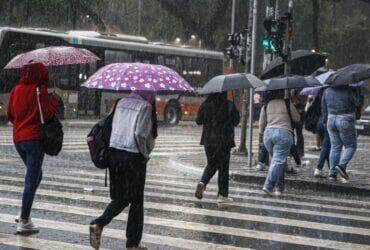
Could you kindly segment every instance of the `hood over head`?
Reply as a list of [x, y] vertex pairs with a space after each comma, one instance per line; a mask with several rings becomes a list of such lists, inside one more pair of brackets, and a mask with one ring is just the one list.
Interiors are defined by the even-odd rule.
[[21, 70], [21, 77], [19, 83], [20, 84], [31, 84], [44, 85], [48, 85], [49, 79], [48, 74], [48, 70], [43, 63], [30, 63], [30, 64], [24, 65]]

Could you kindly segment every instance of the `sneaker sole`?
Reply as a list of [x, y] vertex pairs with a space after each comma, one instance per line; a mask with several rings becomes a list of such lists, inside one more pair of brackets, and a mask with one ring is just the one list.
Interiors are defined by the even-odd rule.
[[95, 243], [95, 239], [92, 238], [95, 238], [91, 236], [96, 234], [95, 233], [94, 227], [90, 226], [89, 228], [90, 234], [89, 236], [90, 240], [90, 245], [95, 249], [99, 249], [100, 247], [100, 242], [98, 246], [95, 245], [96, 241]]
[[31, 235], [39, 233], [41, 231], [38, 229], [28, 229], [26, 230], [16, 231], [16, 235], [28, 236]]
[[343, 178], [347, 180], [349, 179], [348, 175], [345, 174], [340, 167], [336, 166], [335, 168], [341, 176]]

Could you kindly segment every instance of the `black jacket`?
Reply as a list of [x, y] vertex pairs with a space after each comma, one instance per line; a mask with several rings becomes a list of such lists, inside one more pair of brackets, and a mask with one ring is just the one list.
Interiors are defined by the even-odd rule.
[[234, 134], [234, 127], [238, 125], [240, 121], [240, 117], [239, 112], [233, 102], [229, 101], [221, 102], [223, 103], [210, 102], [204, 101], [199, 109], [196, 121], [197, 125], [203, 125], [203, 130], [200, 144], [206, 146], [212, 146], [214, 147], [221, 146], [225, 148], [230, 148], [235, 147]]

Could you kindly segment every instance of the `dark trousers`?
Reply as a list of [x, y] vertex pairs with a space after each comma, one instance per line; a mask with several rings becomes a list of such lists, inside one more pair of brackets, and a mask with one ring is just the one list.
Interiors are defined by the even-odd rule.
[[35, 195], [37, 189], [41, 181], [42, 177], [42, 166], [44, 155], [43, 141], [25, 141], [21, 142], [15, 143], [15, 147], [23, 161], [26, 167], [25, 181], [24, 186], [23, 196], [22, 198], [21, 219], [28, 220], [30, 216], [31, 210]]
[[229, 188], [229, 170], [230, 152], [230, 148], [223, 148], [220, 146], [205, 146], [205, 150], [207, 159], [207, 165], [202, 175], [201, 182], [207, 185], [213, 176], [215, 175], [216, 171], [218, 171], [218, 186], [219, 190], [218, 194], [227, 197]]
[[264, 144], [262, 143], [259, 144], [258, 161], [260, 163], [262, 163], [266, 165], [270, 164], [268, 162], [268, 156], [269, 154]]
[[305, 112], [301, 112], [300, 114], [301, 118], [299, 123], [297, 123], [295, 128], [296, 138], [296, 142], [297, 152], [300, 157], [303, 157], [304, 153], [304, 142], [303, 129], [303, 125], [305, 121]]
[[298, 146], [294, 144], [293, 144], [290, 149], [290, 153], [294, 160], [296, 164], [297, 165], [301, 165], [301, 155], [299, 153]]
[[143, 229], [144, 211], [143, 205], [144, 197], [144, 191], [146, 172], [146, 162], [144, 158], [141, 154], [127, 152], [113, 149], [109, 160], [110, 192], [111, 201], [101, 216], [90, 223], [92, 224], [96, 224], [103, 227], [110, 223], [112, 219], [121, 213], [125, 207], [130, 206], [127, 223], [126, 234], [127, 239], [126, 243], [126, 247], [135, 247], [139, 246], [142, 236]]

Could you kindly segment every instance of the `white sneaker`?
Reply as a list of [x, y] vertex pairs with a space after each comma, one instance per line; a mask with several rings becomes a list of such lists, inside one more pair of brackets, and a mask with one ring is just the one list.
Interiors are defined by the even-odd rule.
[[277, 190], [274, 191], [274, 196], [279, 197], [282, 195], [282, 192]]
[[272, 196], [273, 194], [272, 190], [269, 189], [265, 187], [263, 187], [263, 190], [267, 195]]
[[339, 181], [339, 182], [343, 184], [347, 184], [349, 181], [350, 180], [343, 178], [340, 174], [338, 179]]
[[229, 197], [221, 196], [223, 195], [218, 195], [217, 202], [218, 203], [232, 203], [233, 201], [233, 199]]
[[326, 174], [322, 171], [324, 170], [315, 169], [314, 173], [314, 177], [321, 178], [326, 178]]
[[29, 219], [27, 223], [24, 223], [20, 221], [22, 220], [18, 220], [17, 227], [17, 234], [30, 234], [37, 233], [39, 232], [39, 228], [35, 226], [31, 220]]
[[264, 163], [260, 162], [257, 164], [256, 170], [257, 168], [257, 171], [264, 171], [266, 167], [266, 165]]

